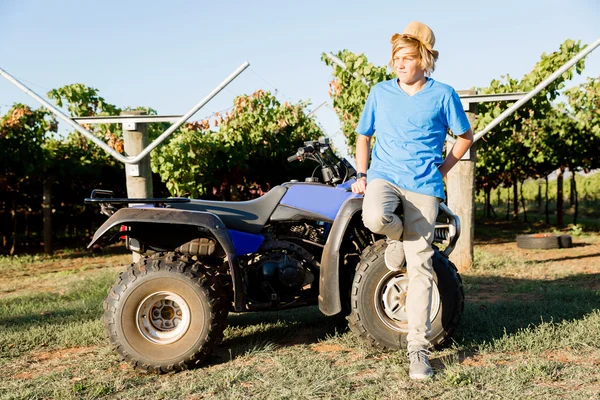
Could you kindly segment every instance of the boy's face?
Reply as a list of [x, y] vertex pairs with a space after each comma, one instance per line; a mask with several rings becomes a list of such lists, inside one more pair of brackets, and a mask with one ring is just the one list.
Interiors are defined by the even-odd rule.
[[404, 47], [395, 52], [393, 59], [393, 66], [396, 73], [402, 83], [411, 84], [416, 82], [424, 78], [425, 73], [420, 64], [420, 57], [416, 49]]

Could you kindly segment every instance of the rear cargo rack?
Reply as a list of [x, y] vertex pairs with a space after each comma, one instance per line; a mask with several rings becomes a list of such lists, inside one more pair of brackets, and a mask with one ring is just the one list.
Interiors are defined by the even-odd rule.
[[188, 203], [192, 200], [188, 198], [179, 197], [167, 198], [114, 198], [114, 192], [110, 190], [93, 189], [90, 198], [85, 198], [83, 203], [90, 204], [99, 204], [101, 208], [101, 212], [105, 215], [110, 216], [118, 210], [112, 204], [152, 204], [156, 207], [160, 207], [170, 203]]
[[146, 204], [155, 203], [153, 204], [162, 203], [187, 203], [191, 201], [189, 198], [180, 197], [166, 198], [114, 198], [114, 192], [111, 190], [94, 189], [91, 194], [90, 198], [85, 198], [84, 202], [88, 204], [98, 203], [119, 204], [142, 203]]
[[121, 204], [138, 203], [151, 204], [174, 203], [189, 203], [191, 200], [188, 198], [85, 198], [84, 202], [88, 204], [98, 203], [107, 204]]

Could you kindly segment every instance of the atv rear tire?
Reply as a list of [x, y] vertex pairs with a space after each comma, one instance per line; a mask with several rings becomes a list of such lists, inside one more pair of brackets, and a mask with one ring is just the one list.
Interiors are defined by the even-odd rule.
[[[370, 346], [385, 350], [406, 348], [408, 330], [405, 309], [406, 290], [408, 286], [408, 278], [405, 266], [402, 270], [393, 272], [387, 269], [384, 259], [385, 241], [380, 240], [364, 253], [361, 261], [358, 266], [352, 288], [351, 303], [352, 311], [348, 318], [349, 326], [352, 331]], [[464, 304], [464, 296], [461, 279], [454, 265], [436, 249], [433, 257], [434, 279], [432, 302], [430, 344], [440, 347], [448, 341], [461, 320]]]
[[131, 265], [126, 271], [121, 273], [110, 290], [104, 304], [104, 321], [106, 333], [114, 350], [126, 361], [136, 368], [157, 373], [183, 370], [199, 365], [222, 339], [227, 323], [227, 308], [223, 301], [225, 297], [217, 274], [205, 273], [203, 265], [179, 254], [169, 253], [158, 253], [150, 257], [146, 257]]

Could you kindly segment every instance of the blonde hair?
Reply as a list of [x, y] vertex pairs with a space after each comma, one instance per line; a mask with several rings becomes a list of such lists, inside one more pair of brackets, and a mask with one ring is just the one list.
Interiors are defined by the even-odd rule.
[[415, 38], [397, 33], [392, 36], [390, 41], [392, 45], [392, 49], [391, 58], [389, 63], [390, 67], [394, 68], [394, 57], [397, 51], [403, 48], [409, 48], [413, 50], [418, 54], [420, 62], [420, 67], [424, 70], [426, 75], [429, 76], [435, 71], [435, 63], [439, 56], [439, 52], [435, 50], [428, 50], [426, 46], [422, 42]]

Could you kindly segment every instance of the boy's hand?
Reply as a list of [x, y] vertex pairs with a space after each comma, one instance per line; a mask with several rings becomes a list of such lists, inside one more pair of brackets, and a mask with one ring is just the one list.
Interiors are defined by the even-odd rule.
[[360, 178], [356, 180], [356, 182], [351, 185], [352, 191], [354, 193], [360, 194], [364, 194], [366, 190], [367, 183], [367, 179], [365, 178]]

